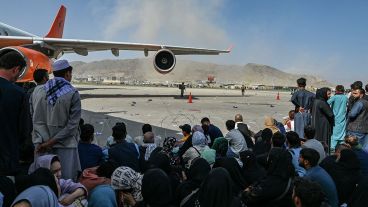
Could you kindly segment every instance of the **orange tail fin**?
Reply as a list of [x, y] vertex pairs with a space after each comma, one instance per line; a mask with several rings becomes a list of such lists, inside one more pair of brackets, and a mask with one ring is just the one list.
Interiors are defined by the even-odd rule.
[[66, 13], [66, 8], [62, 5], [59, 10], [48, 33], [45, 37], [52, 38], [62, 38], [63, 34], [64, 25]]

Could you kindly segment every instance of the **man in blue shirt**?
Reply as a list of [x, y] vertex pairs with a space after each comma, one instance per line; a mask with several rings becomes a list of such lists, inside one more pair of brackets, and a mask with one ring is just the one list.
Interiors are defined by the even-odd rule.
[[210, 118], [204, 117], [201, 121], [202, 127], [206, 136], [210, 138], [209, 146], [211, 147], [215, 139], [219, 137], [224, 137], [220, 129], [216, 126], [212, 124], [211, 123], [209, 119]]
[[304, 127], [311, 124], [311, 119], [310, 110], [315, 97], [315, 94], [312, 93], [305, 89], [306, 87], [306, 79], [304, 78], [299, 78], [297, 81], [298, 89], [293, 95], [291, 98], [291, 102], [295, 105], [294, 128], [295, 132], [297, 132], [300, 138], [304, 138]]
[[306, 173], [306, 170], [302, 167], [299, 164], [299, 158], [301, 149], [301, 141], [298, 134], [296, 132], [292, 131], [286, 133], [286, 136], [288, 149], [292, 156], [292, 163], [294, 166], [295, 170], [299, 177], [303, 177]]
[[300, 151], [299, 164], [301, 166], [306, 169], [306, 171], [305, 178], [309, 179], [312, 181], [319, 183], [323, 191], [328, 199], [328, 203], [329, 203], [331, 207], [337, 207], [339, 202], [338, 203], [338, 198], [336, 186], [333, 180], [329, 174], [322, 168], [318, 165], [319, 155], [319, 154], [316, 150], [309, 148], [305, 148]]
[[138, 147], [136, 144], [130, 143], [129, 143], [125, 140], [127, 133], [125, 124], [121, 122], [122, 123], [118, 123], [112, 128], [113, 132], [112, 136], [114, 137], [114, 141], [116, 142], [108, 151], [109, 160], [115, 161], [115, 162], [119, 164], [119, 166], [126, 166], [131, 168], [137, 172], [140, 172], [139, 157], [140, 156]]
[[82, 171], [83, 170], [87, 168], [98, 166], [102, 161], [104, 156], [100, 147], [96, 145], [91, 143], [93, 141], [94, 135], [94, 127], [89, 124], [85, 124], [81, 126], [81, 131], [80, 140], [78, 146], [78, 150], [80, 161]]
[[295, 206], [296, 207], [319, 207], [323, 205], [325, 198], [325, 196], [319, 184], [306, 179], [300, 178], [296, 178], [294, 182], [294, 186], [293, 190], [292, 199]]

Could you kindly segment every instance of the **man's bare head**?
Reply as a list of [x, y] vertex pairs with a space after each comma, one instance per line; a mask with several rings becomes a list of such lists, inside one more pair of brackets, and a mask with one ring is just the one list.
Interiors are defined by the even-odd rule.
[[235, 117], [235, 122], [243, 122], [243, 118], [241, 114], [236, 114]]
[[145, 143], [154, 143], [154, 133], [152, 132], [147, 132], [144, 134], [143, 141]]
[[18, 52], [10, 50], [4, 50], [0, 55], [0, 77], [2, 77], [7, 80], [11, 82], [16, 82], [19, 77], [26, 66], [26, 63], [24, 59]]
[[346, 135], [344, 140], [345, 142], [345, 143], [349, 144], [352, 148], [356, 147], [359, 143], [358, 138], [356, 136], [352, 135]]

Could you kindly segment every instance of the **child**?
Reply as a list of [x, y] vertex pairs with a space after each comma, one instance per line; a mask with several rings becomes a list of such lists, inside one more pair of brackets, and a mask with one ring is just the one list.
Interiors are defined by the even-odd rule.
[[86, 169], [87, 168], [98, 166], [103, 160], [103, 156], [102, 149], [98, 146], [94, 144], [92, 144], [92, 142], [94, 138], [94, 127], [89, 124], [85, 124], [81, 126], [81, 131], [80, 140], [78, 145], [78, 149], [81, 166], [82, 170]]

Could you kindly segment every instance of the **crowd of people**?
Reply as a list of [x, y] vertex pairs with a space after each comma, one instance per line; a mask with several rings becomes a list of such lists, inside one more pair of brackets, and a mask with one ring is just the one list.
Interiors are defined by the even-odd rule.
[[291, 102], [295, 105], [295, 109], [291, 110], [287, 119], [280, 122], [269, 116], [265, 117], [263, 129], [259, 131], [252, 131], [243, 119], [242, 114], [236, 114], [233, 120], [224, 121], [227, 131], [223, 132], [206, 117], [199, 120], [197, 125], [190, 126], [187, 122], [180, 126], [183, 135], [180, 139], [155, 135], [150, 124], [143, 124], [142, 135], [134, 138], [129, 137], [125, 123], [119, 122], [115, 124], [105, 146], [93, 145], [94, 133], [94, 126], [84, 122], [81, 116], [81, 100], [78, 92], [71, 84], [73, 69], [66, 60], [58, 60], [53, 65], [53, 79], [49, 78], [46, 70], [38, 69], [33, 75], [38, 86], [26, 91], [14, 84], [26, 64], [22, 57], [16, 52], [9, 51], [0, 55], [0, 113], [1, 127], [0, 150], [0, 206], [24, 207], [61, 206], [154, 207], [176, 206], [185, 207], [252, 207], [273, 206], [277, 207], [356, 206], [365, 206], [368, 200], [368, 104], [362, 82], [358, 81], [352, 84], [350, 93], [346, 94], [343, 86], [338, 85], [332, 97], [330, 88], [319, 88], [315, 94], [306, 90], [306, 81], [303, 77], [297, 80], [299, 90], [292, 95]]

